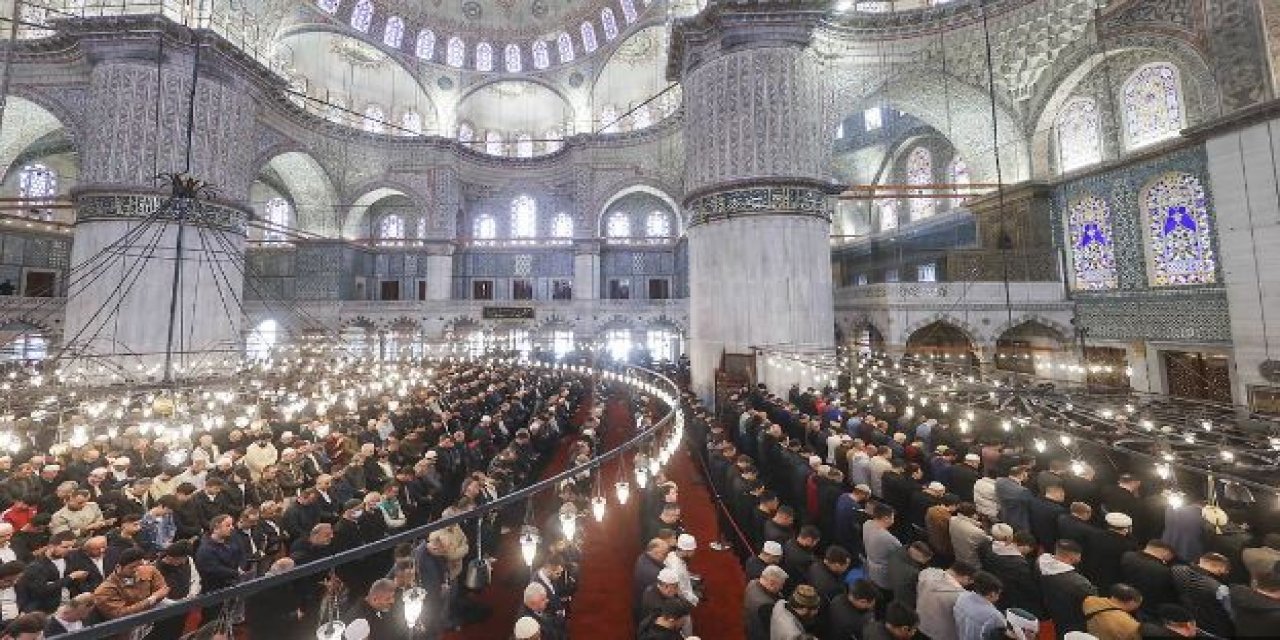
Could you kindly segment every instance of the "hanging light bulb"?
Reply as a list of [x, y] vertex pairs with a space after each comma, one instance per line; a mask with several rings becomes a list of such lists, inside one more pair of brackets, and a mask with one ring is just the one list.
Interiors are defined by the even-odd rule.
[[346, 624], [339, 620], [333, 620], [322, 625], [317, 629], [316, 634], [317, 640], [342, 640], [346, 629]]
[[651, 457], [648, 461], [648, 468], [649, 474], [656, 477], [660, 470], [660, 464], [658, 459]]
[[1044, 453], [1047, 447], [1046, 441], [1042, 438], [1035, 438], [1034, 441], [1034, 446], [1038, 453]]
[[1007, 419], [1001, 421], [1001, 427], [1003, 431], [1007, 432], [1011, 431], [1012, 427], [1012, 422]]
[[[604, 518], [607, 501], [603, 496], [595, 496], [591, 502], [591, 507], [594, 518], [598, 522], [602, 522]], [[625, 503], [625, 499], [620, 498], [620, 502]]]
[[1079, 460], [1072, 460], [1070, 467], [1073, 474], [1080, 476], [1084, 474], [1086, 468], [1083, 462]]
[[1155, 470], [1159, 478], [1163, 480], [1167, 480], [1170, 476], [1170, 468], [1168, 464], [1162, 463], [1157, 463], [1155, 466]]
[[1179, 491], [1170, 491], [1167, 496], [1167, 501], [1169, 506], [1174, 509], [1181, 508], [1185, 503], [1185, 496]]
[[1070, 446], [1072, 439], [1069, 435], [1063, 434], [1059, 437], [1060, 444], [1065, 447]]
[[638, 466], [635, 470], [636, 481], [639, 488], [643, 490], [647, 487], [648, 479], [648, 475], [644, 469]]
[[577, 527], [577, 518], [575, 513], [569, 513], [561, 512], [559, 516], [562, 531], [567, 540], [572, 540], [576, 537]]
[[519, 540], [522, 558], [529, 567], [532, 567], [537, 554], [540, 537], [535, 527], [526, 526], [523, 531]]
[[422, 612], [423, 611], [427, 594], [425, 589], [419, 586], [415, 586], [406, 590], [403, 595], [405, 607], [404, 611], [407, 626], [411, 628], [415, 627]]

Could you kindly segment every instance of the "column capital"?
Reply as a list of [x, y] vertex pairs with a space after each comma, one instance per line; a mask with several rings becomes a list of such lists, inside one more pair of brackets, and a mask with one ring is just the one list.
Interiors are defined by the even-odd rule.
[[667, 72], [670, 81], [683, 81], [685, 75], [703, 63], [724, 53], [747, 48], [778, 47], [806, 48], [811, 42], [813, 31], [830, 12], [830, 3], [825, 0], [800, 0], [796, 2], [782, 3], [750, 0], [745, 2], [715, 2], [695, 16], [675, 21], [671, 33]]
[[453, 256], [457, 249], [456, 245], [453, 241], [447, 240], [423, 240], [422, 245], [423, 251], [429, 256]]
[[574, 255], [597, 255], [601, 253], [603, 245], [602, 241], [597, 239], [573, 240]]

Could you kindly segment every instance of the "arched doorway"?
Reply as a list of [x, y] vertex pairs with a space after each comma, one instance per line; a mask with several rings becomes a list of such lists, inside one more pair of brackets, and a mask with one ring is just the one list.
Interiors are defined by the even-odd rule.
[[1038, 371], [1048, 372], [1053, 365], [1053, 355], [1063, 349], [1063, 338], [1059, 332], [1037, 321], [1026, 321], [1005, 331], [997, 340], [995, 362], [997, 369], [1032, 375], [1036, 375]]
[[964, 365], [973, 365], [976, 361], [972, 339], [961, 329], [945, 321], [936, 321], [913, 332], [907, 341], [906, 348], [907, 354], [914, 357]]

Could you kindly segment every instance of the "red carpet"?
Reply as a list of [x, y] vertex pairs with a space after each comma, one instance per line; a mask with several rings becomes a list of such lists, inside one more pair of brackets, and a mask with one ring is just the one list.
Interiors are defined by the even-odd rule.
[[742, 603], [745, 587], [745, 573], [731, 550], [713, 551], [707, 544], [722, 537], [717, 514], [717, 509], [696, 465], [687, 451], [681, 449], [672, 458], [668, 466], [668, 474], [679, 486], [683, 521], [687, 530], [697, 538], [699, 549], [690, 562], [690, 570], [703, 578], [705, 598], [694, 611], [693, 633], [704, 640], [726, 640], [743, 638], [746, 632], [742, 624]]
[[[640, 552], [638, 499], [635, 488], [625, 507], [618, 505], [612, 484], [617, 481], [619, 460], [615, 459], [604, 466], [602, 471], [609, 503], [604, 521], [596, 524], [593, 517], [585, 530], [582, 565], [578, 587], [568, 624], [569, 638], [621, 640], [634, 637], [635, 624], [631, 619], [631, 585], [634, 563]], [[601, 449], [607, 450], [618, 445], [632, 434], [634, 425], [625, 401], [615, 400], [607, 404], [606, 417], [609, 428]]]
[[[521, 555], [517, 538], [518, 532], [512, 532], [502, 537], [495, 547], [487, 543], [485, 549], [497, 558], [493, 568], [493, 579], [490, 587], [477, 595], [475, 599], [490, 608], [490, 615], [482, 621], [465, 626], [458, 631], [445, 634], [444, 640], [499, 640], [511, 637], [518, 610], [522, 602], [524, 588], [529, 583], [530, 572]], [[566, 469], [570, 445], [577, 439], [572, 436], [565, 436], [544, 468], [539, 479], [550, 477]], [[549, 491], [544, 491], [534, 497], [534, 522], [540, 526], [549, 517], [555, 495]], [[580, 406], [572, 419], [573, 424], [581, 425], [590, 414], [594, 398], [588, 397]]]

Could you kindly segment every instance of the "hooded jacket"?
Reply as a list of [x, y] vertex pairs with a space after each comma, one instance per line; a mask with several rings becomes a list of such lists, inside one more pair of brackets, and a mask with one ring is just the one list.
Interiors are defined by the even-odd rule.
[[1274, 637], [1276, 631], [1280, 626], [1280, 600], [1265, 595], [1246, 585], [1231, 585], [1230, 590], [1230, 605], [1235, 617], [1236, 637]]
[[920, 618], [919, 629], [933, 640], [959, 640], [954, 613], [955, 602], [965, 590], [948, 571], [937, 568], [926, 568], [920, 572], [918, 580], [918, 591], [916, 603], [916, 610]]
[[1051, 554], [1042, 554], [1038, 559], [1036, 565], [1044, 595], [1045, 610], [1055, 623], [1056, 630], [1060, 635], [1070, 631], [1085, 631], [1085, 622], [1082, 606], [1085, 597], [1097, 595], [1095, 587], [1071, 565], [1059, 560]]

